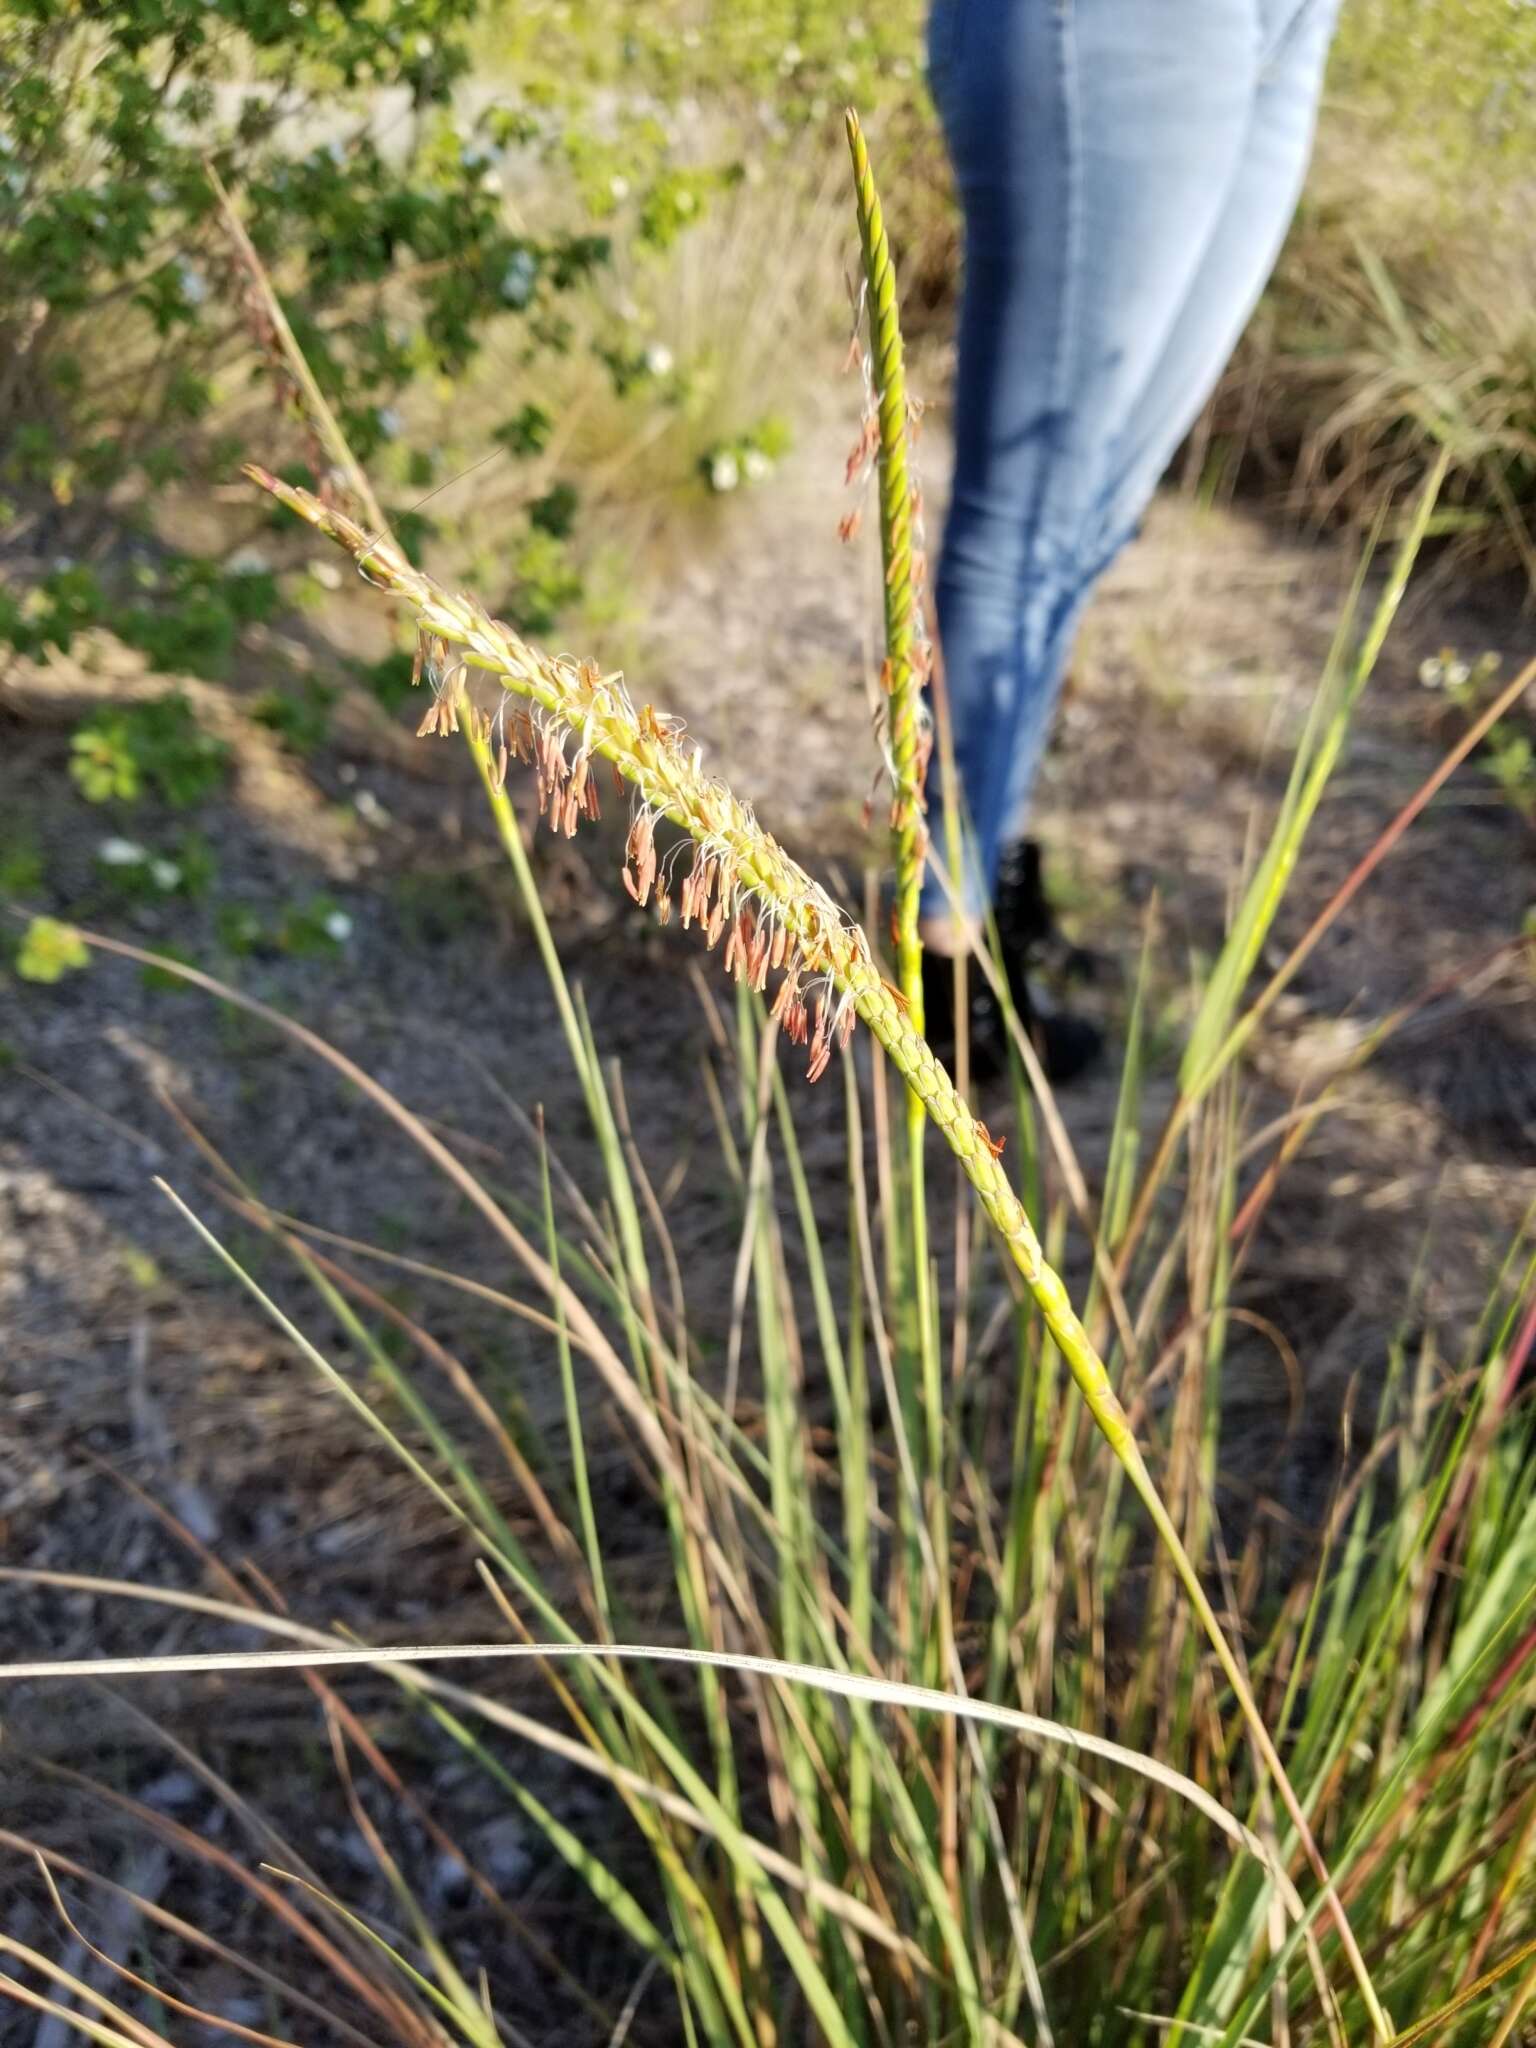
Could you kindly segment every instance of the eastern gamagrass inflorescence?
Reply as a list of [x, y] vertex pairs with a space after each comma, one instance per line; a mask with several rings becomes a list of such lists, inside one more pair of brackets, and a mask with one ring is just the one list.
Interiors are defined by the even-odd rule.
[[[625, 884], [635, 901], [654, 904], [660, 919], [700, 925], [710, 946], [724, 939], [727, 970], [762, 991], [773, 972], [781, 976], [772, 1004], [787, 1036], [808, 1046], [812, 1078], [824, 1071], [835, 1043], [846, 1043], [857, 1016], [866, 1022], [955, 1151], [1032, 1284], [1044, 1277], [1036, 1236], [997, 1158], [998, 1147], [968, 1107], [908, 1017], [903, 996], [881, 975], [866, 938], [721, 781], [709, 774], [677, 722], [632, 699], [621, 674], [537, 649], [467, 595], [448, 593], [386, 538], [370, 534], [346, 514], [253, 465], [246, 474], [352, 555], [367, 581], [412, 605], [418, 624], [417, 677], [433, 690], [420, 733], [449, 733], [469, 719], [494, 751], [498, 774], [516, 757], [535, 767], [542, 813], [556, 830], [572, 833], [581, 817], [596, 815], [595, 760], [606, 760], [633, 792], [634, 812], [626, 848]], [[499, 680], [508, 694], [494, 714], [473, 705], [464, 686], [471, 669]], [[683, 867], [684, 844], [660, 852], [654, 834], [665, 818], [693, 841], [691, 865]]]

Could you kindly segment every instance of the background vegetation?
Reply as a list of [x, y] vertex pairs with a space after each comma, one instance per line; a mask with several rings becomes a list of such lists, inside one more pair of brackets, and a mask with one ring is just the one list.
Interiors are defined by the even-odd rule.
[[[541, 1663], [537, 1690], [470, 1667], [308, 1678], [319, 1719], [281, 1756], [155, 1734], [239, 1830], [179, 1825], [112, 1753], [84, 1786], [94, 1812], [160, 1845], [179, 1877], [87, 1854], [28, 1804], [86, 1760], [40, 1754], [3, 1836], [18, 1865], [0, 1972], [18, 2024], [143, 2045], [210, 2027], [254, 2040], [864, 2042], [1366, 2041], [1393, 2040], [1517, 2041], [1535, 1984], [1531, 1216], [1510, 1230], [1452, 1338], [1439, 1308], [1459, 1216], [1434, 1212], [1395, 1330], [1356, 1364], [1313, 1470], [1230, 1420], [1256, 1350], [1302, 1394], [1318, 1365], [1243, 1287], [1260, 1232], [1320, 1123], [1428, 997], [1372, 1017], [1342, 1058], [1279, 1106], [1251, 1052], [1350, 900], [1343, 891], [1286, 954], [1286, 897], [1412, 567], [1521, 599], [1531, 576], [1536, 473], [1535, 11], [1500, 0], [1358, 0], [1345, 11], [1314, 184], [1268, 301], [1182, 465], [1207, 500], [1256, 489], [1289, 519], [1377, 535], [1217, 947], [1172, 996], [1153, 917], [1127, 993], [1110, 1129], [1086, 1166], [1024, 1063], [1015, 1072], [1006, 1169], [1071, 1286], [1274, 1738], [1361, 1950], [1356, 1970], [1315, 1867], [1045, 1318], [930, 1145], [882, 1051], [859, 1048], [808, 1102], [757, 995], [707, 997], [716, 1235], [678, 1245], [662, 1143], [678, 1107], [632, 1099], [556, 949], [572, 885], [529, 852], [476, 719], [463, 720], [510, 881], [500, 906], [538, 949], [569, 1080], [564, 1120], [528, 1124], [517, 1174], [290, 1015], [289, 963], [341, 978], [354, 954], [354, 916], [326, 889], [263, 894], [220, 866], [237, 700], [282, 763], [323, 766], [340, 719], [417, 717], [415, 626], [367, 641], [355, 589], [231, 477], [248, 455], [327, 492], [349, 488], [325, 407], [376, 485], [400, 548], [528, 636], [620, 648], [636, 631], [626, 567], [639, 535], [681, 537], [773, 478], [802, 425], [803, 350], [847, 325], [827, 286], [855, 246], [839, 108], [856, 101], [875, 137], [910, 321], [938, 383], [956, 250], [942, 162], [921, 87], [917, 9], [791, 5], [276, 5], [0, 0], [0, 624], [10, 675], [107, 684], [70, 722], [65, 783], [102, 823], [93, 845], [59, 848], [41, 802], [0, 822], [6, 1003], [61, 1004], [125, 956], [152, 991], [215, 1004], [233, 1077], [274, 1056], [317, 1059], [445, 1189], [452, 1224], [425, 1245], [408, 1217], [363, 1245], [335, 1217], [288, 1215], [161, 1083], [201, 1157], [191, 1228], [219, 1274], [344, 1406], [401, 1527], [420, 1513], [476, 1593], [476, 1637], [689, 1648], [725, 1662], [679, 1673], [618, 1655]], [[88, 1548], [60, 1575], [9, 1567], [21, 1599], [149, 1600], [239, 1653], [252, 1637], [344, 1653], [373, 1617], [337, 1627], [225, 1553], [177, 1497], [170, 1530], [184, 1571], [145, 1586]], [[1449, 649], [1426, 676], [1448, 703], [1440, 744], [1479, 758], [1492, 799], [1530, 817], [1536, 772], [1515, 684]], [[564, 1883], [560, 1943], [528, 1924], [518, 1880], [458, 1821], [510, 1814]], [[280, 294], [314, 392], [219, 215], [210, 161]], [[349, 1890], [307, 1826], [330, 1800], [359, 1844]], [[498, 1360], [527, 1329], [551, 1405], [535, 1416]], [[64, 1918], [115, 1900], [114, 1968]], [[938, 1717], [911, 1686], [968, 1692], [992, 1717]], [[420, 680], [451, 704], [457, 679], [429, 640]], [[422, 876], [422, 927], [465, 913]], [[143, 657], [133, 690], [113, 687], [116, 646]], [[1513, 927], [1488, 971], [1529, 972]]]

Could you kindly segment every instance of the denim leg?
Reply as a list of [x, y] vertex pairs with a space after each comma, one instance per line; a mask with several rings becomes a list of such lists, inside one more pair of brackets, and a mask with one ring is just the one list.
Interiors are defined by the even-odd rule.
[[[1241, 239], [1232, 212], [1265, 86], [1269, 12], [1298, 0], [939, 0], [930, 19], [930, 67], [965, 212], [966, 272], [960, 324], [955, 484], [936, 591], [959, 773], [976, 834], [980, 872], [967, 882], [973, 909], [986, 897], [1038, 763], [1073, 629], [1090, 587], [1155, 483], [1168, 420], [1199, 409], [1214, 341], [1185, 352], [1194, 369], [1176, 406], [1173, 339], [1205, 283], [1212, 247]], [[1214, 282], [1228, 293], [1217, 327], [1229, 344], [1272, 257], [1277, 236], [1261, 228], [1249, 271], [1229, 257]], [[1165, 432], [1155, 433], [1143, 410], [1155, 395]], [[942, 910], [944, 893], [930, 880], [924, 908]], [[1123, 464], [1138, 455], [1135, 489], [1125, 488]], [[1287, 173], [1283, 210], [1288, 217], [1296, 179]]]
[[1328, 50], [1337, 13], [1337, 0], [1263, 0], [1265, 48], [1245, 144], [1220, 215], [1171, 329], [1130, 414], [1109, 449], [1100, 525], [1090, 549], [1108, 563], [1132, 534], [1164, 471], [1219, 379], [1260, 297], [1282, 247], [1306, 175]]

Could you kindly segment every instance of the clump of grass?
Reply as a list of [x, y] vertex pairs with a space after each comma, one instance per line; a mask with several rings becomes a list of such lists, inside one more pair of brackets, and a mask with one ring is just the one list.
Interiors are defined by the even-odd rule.
[[1293, 510], [1318, 525], [1346, 521], [1365, 531], [1438, 455], [1446, 457], [1447, 480], [1435, 525], [1448, 573], [1518, 573], [1536, 582], [1536, 341], [1523, 288], [1496, 266], [1434, 250], [1400, 252], [1329, 220], [1306, 223], [1214, 405], [1197, 451], [1209, 466], [1206, 437], [1213, 436], [1229, 469], [1248, 457], [1282, 481]]
[[1364, 532], [1442, 450], [1450, 460], [1435, 529], [1447, 574], [1536, 577], [1536, 359], [1529, 305], [1535, 247], [1523, 183], [1533, 138], [1529, 93], [1509, 89], [1536, 64], [1536, 31], [1526, 10], [1495, 0], [1366, 0], [1341, 12], [1307, 194], [1265, 299], [1193, 447], [1194, 466], [1231, 482], [1245, 469], [1280, 485], [1292, 510], [1311, 523], [1346, 521]]

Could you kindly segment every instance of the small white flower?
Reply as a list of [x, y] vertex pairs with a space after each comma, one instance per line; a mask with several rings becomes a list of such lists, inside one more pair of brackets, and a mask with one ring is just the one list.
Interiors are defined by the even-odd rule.
[[324, 920], [324, 929], [328, 937], [337, 944], [344, 944], [350, 937], [353, 930], [353, 922], [349, 915], [343, 911], [337, 910], [327, 914]]
[[182, 870], [177, 862], [165, 858], [156, 858], [150, 862], [149, 872], [155, 885], [164, 892], [170, 892], [178, 887], [182, 879]]
[[415, 55], [423, 59], [430, 57], [433, 53], [433, 41], [427, 34], [418, 34], [414, 40]]
[[610, 178], [609, 185], [610, 194], [615, 201], [622, 201], [627, 197], [631, 189], [629, 179], [621, 173], [616, 173]]
[[771, 473], [773, 466], [771, 459], [759, 449], [751, 448], [745, 452], [742, 466], [745, 477], [750, 482], [761, 482]]
[[397, 409], [387, 406], [379, 409], [377, 420], [378, 428], [383, 437], [391, 440], [398, 437], [403, 427], [402, 417]]
[[141, 865], [148, 857], [144, 847], [124, 837], [109, 837], [101, 842], [97, 849], [97, 859], [101, 864], [112, 867], [125, 867]]
[[644, 362], [647, 372], [654, 377], [664, 377], [672, 370], [674, 363], [673, 352], [663, 343], [653, 343], [645, 351]]
[[226, 560], [224, 566], [226, 574], [237, 576], [254, 576], [268, 573], [271, 566], [269, 558], [261, 549], [253, 545], [246, 545], [235, 550]]
[[206, 279], [198, 268], [185, 259], [180, 259], [177, 266], [182, 297], [193, 306], [201, 305], [208, 298], [208, 287]]
[[1441, 657], [1430, 656], [1421, 663], [1418, 672], [1418, 681], [1425, 689], [1437, 689], [1441, 687], [1444, 679], [1444, 663]]
[[727, 452], [713, 457], [709, 473], [711, 486], [716, 492], [724, 493], [735, 489], [740, 481], [740, 470], [735, 456]]
[[377, 828], [382, 828], [390, 822], [389, 814], [374, 792], [366, 788], [359, 788], [353, 800], [357, 814], [366, 823]]
[[789, 73], [798, 67], [803, 60], [803, 53], [799, 45], [790, 41], [784, 46], [779, 59], [779, 68], [782, 73]]
[[61, 553], [54, 557], [52, 565], [54, 573], [63, 574], [73, 569], [76, 564], [73, 556]]

